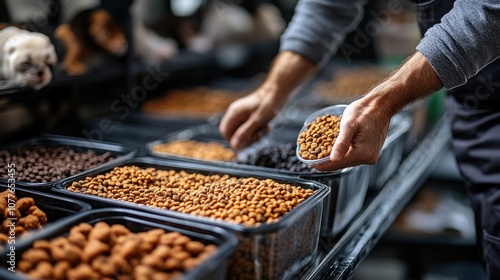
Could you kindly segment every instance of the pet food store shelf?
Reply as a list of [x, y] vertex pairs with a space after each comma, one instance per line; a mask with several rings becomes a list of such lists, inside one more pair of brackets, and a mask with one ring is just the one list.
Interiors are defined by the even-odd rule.
[[340, 237], [337, 242], [321, 247], [317, 260], [317, 264], [309, 269], [302, 278], [302, 280], [322, 279], [350, 279], [363, 260], [373, 249], [398, 215], [413, 196], [430, 175], [434, 165], [438, 159], [444, 157], [451, 135], [447, 120], [439, 121], [420, 143], [403, 161], [395, 176], [389, 181], [382, 188], [364, 207], [360, 213]]

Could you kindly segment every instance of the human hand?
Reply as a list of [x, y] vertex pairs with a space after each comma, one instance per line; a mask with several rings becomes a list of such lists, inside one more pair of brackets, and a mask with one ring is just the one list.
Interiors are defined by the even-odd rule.
[[222, 119], [220, 124], [219, 129], [223, 137], [228, 140], [231, 146], [235, 149], [240, 149], [245, 147], [258, 140], [263, 134], [269, 131], [268, 123], [275, 117], [283, 105], [284, 101], [261, 88], [254, 92], [233, 102], [229, 107]]
[[350, 104], [343, 113], [340, 125], [340, 132], [333, 146], [329, 162], [318, 165], [313, 165], [314, 168], [323, 171], [331, 171], [363, 164], [374, 164], [376, 163], [388, 132], [390, 122], [392, 115], [382, 110], [371, 104], [370, 100], [368, 98], [361, 99]]

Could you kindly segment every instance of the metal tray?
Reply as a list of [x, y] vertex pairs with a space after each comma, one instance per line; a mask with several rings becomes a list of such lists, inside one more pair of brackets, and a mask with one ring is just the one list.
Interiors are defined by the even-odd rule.
[[[136, 153], [135, 149], [130, 148], [117, 144], [92, 140], [47, 134], [45, 134], [29, 139], [9, 144], [0, 148], [0, 149], [5, 150], [34, 145], [53, 145], [75, 150], [77, 152], [85, 152], [92, 149], [97, 154], [102, 154], [106, 152], [111, 152], [115, 157], [115, 159], [94, 167], [89, 170], [95, 170], [103, 166], [107, 166], [116, 163], [132, 158]], [[16, 185], [28, 188], [41, 189], [48, 188], [59, 180], [55, 180], [50, 182], [44, 182], [34, 183], [16, 180]], [[8, 179], [2, 177], [0, 180], [0, 184], [9, 184]], [[83, 172], [78, 173], [67, 178], [72, 178], [77, 176]], [[19, 171], [22, 166], [16, 165], [16, 171]]]
[[[320, 226], [324, 200], [330, 192], [329, 188], [319, 183], [267, 173], [224, 169], [219, 167], [161, 160], [150, 158], [142, 158], [132, 160], [93, 172], [88, 172], [76, 178], [60, 182], [53, 187], [53, 191], [63, 195], [87, 201], [95, 207], [124, 207], [173, 217], [204, 224], [221, 227], [235, 233], [239, 239], [239, 245], [235, 255], [229, 260], [228, 279], [290, 279], [300, 270], [311, 263], [316, 256], [319, 240]], [[278, 182], [287, 183], [305, 188], [317, 190], [314, 194], [286, 214], [277, 222], [253, 227], [172, 211], [116, 200], [109, 199], [87, 194], [75, 193], [65, 189], [72, 181], [89, 176], [94, 176], [108, 172], [115, 166], [124, 166], [126, 165], [135, 165], [141, 167], [152, 167], [165, 170], [183, 170], [190, 173], [213, 174], [226, 174], [237, 177], [252, 177], [260, 179], [272, 179]]]
[[[18, 263], [22, 254], [30, 248], [35, 241], [40, 240], [48, 240], [67, 235], [71, 228], [83, 222], [93, 224], [103, 221], [109, 224], [121, 224], [125, 226], [133, 232], [143, 232], [151, 229], [160, 228], [168, 232], [176, 231], [205, 244], [215, 244], [218, 248], [216, 253], [192, 270], [186, 273], [182, 279], [205, 279], [222, 280], [226, 279], [227, 263], [229, 256], [234, 253], [237, 243], [236, 238], [227, 231], [217, 227], [211, 227], [169, 217], [153, 215], [130, 210], [111, 208], [87, 211], [71, 218], [46, 228], [34, 234], [15, 245], [15, 251]], [[8, 271], [8, 257], [10, 248], [2, 251], [1, 259], [0, 279], [28, 279], [21, 274]]]

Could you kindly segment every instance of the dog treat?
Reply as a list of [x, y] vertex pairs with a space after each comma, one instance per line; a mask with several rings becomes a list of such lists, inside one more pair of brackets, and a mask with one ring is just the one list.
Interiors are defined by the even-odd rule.
[[[93, 226], [84, 222], [71, 228], [68, 236], [56, 238], [50, 241], [44, 240], [36, 241], [31, 249], [24, 252], [19, 263], [19, 270], [32, 278], [43, 279], [69, 280], [75, 279], [175, 279], [199, 265], [213, 254], [217, 249], [216, 245], [202, 243], [192, 239], [178, 232], [166, 232], [162, 229], [153, 229], [146, 232], [133, 233], [124, 226], [119, 224], [111, 225], [104, 222], [99, 222]], [[74, 243], [74, 241], [83, 237], [83, 242]], [[79, 238], [73, 238], [76, 234]]]
[[73, 182], [68, 188], [69, 191], [95, 195], [150, 206], [237, 223], [254, 226], [259, 224], [274, 222], [308, 197], [313, 194], [313, 190], [275, 182], [269, 179], [263, 180], [252, 178], [237, 178], [226, 175], [206, 175], [195, 173], [188, 173], [184, 171], [162, 170], [151, 168], [142, 169], [135, 166], [126, 166], [115, 168], [106, 174], [86, 178], [77, 182]]
[[236, 159], [236, 154], [230, 149], [219, 143], [215, 142], [202, 142], [191, 140], [176, 140], [166, 143], [159, 144], [152, 147], [153, 151], [163, 153], [167, 153], [187, 157], [198, 159], [217, 161], [230, 161]]
[[307, 126], [307, 129], [299, 134], [298, 139], [298, 144], [300, 147], [299, 154], [303, 159], [312, 160], [321, 159], [330, 155], [333, 145], [339, 133], [340, 127], [341, 116], [337, 117], [329, 114], [318, 118]]
[[0, 151], [0, 173], [3, 178], [8, 178], [6, 167], [8, 163], [15, 162], [17, 167], [16, 180], [34, 183], [49, 182], [71, 176], [99, 165], [111, 160], [115, 158], [108, 152], [98, 156], [94, 151], [90, 150], [81, 153], [70, 149], [66, 149], [62, 147], [54, 146], [31, 145], [31, 146], [18, 147], [12, 150], [6, 150]]
[[273, 142], [271, 145], [259, 150], [252, 154], [247, 158], [243, 160], [239, 160], [238, 163], [248, 165], [258, 166], [263, 167], [272, 168], [294, 172], [317, 172], [317, 170], [313, 168], [309, 165], [298, 160], [296, 154], [295, 149], [293, 145], [289, 143], [277, 142]]
[[[29, 231], [39, 229], [47, 223], [47, 218], [45, 213], [36, 206], [33, 198], [29, 197], [25, 197], [18, 199], [16, 195], [9, 190], [0, 193], [0, 221], [1, 225], [0, 230], [0, 247], [6, 245], [9, 239], [9, 236], [13, 235], [12, 229], [14, 230], [16, 238]], [[9, 204], [13, 205], [13, 208], [9, 207]], [[12, 220], [9, 218], [15, 218], [18, 220]]]
[[225, 111], [231, 103], [243, 95], [242, 93], [225, 90], [220, 90], [204, 88], [200, 87], [201, 88], [189, 89], [183, 89], [171, 90], [167, 92], [160, 98], [148, 100], [142, 104], [142, 109], [145, 113], [156, 114], [175, 114], [184, 113], [188, 115], [198, 115], [206, 116]]
[[332, 80], [328, 82], [320, 82], [316, 87], [316, 91], [322, 96], [328, 98], [334, 98], [339, 100], [356, 99], [367, 93], [370, 89], [382, 81], [387, 76], [387, 72], [381, 69], [374, 67], [365, 67], [367, 68], [344, 69], [337, 71], [334, 75]]

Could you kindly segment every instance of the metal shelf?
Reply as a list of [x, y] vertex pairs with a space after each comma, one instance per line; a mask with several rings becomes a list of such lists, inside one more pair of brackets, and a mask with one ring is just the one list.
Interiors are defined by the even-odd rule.
[[365, 206], [361, 212], [339, 238], [329, 246], [320, 246], [316, 263], [300, 278], [304, 280], [329, 279], [350, 279], [358, 266], [373, 249], [401, 211], [431, 174], [434, 166], [445, 153], [451, 137], [451, 133], [446, 119], [441, 119], [414, 150], [405, 159], [395, 175]]

